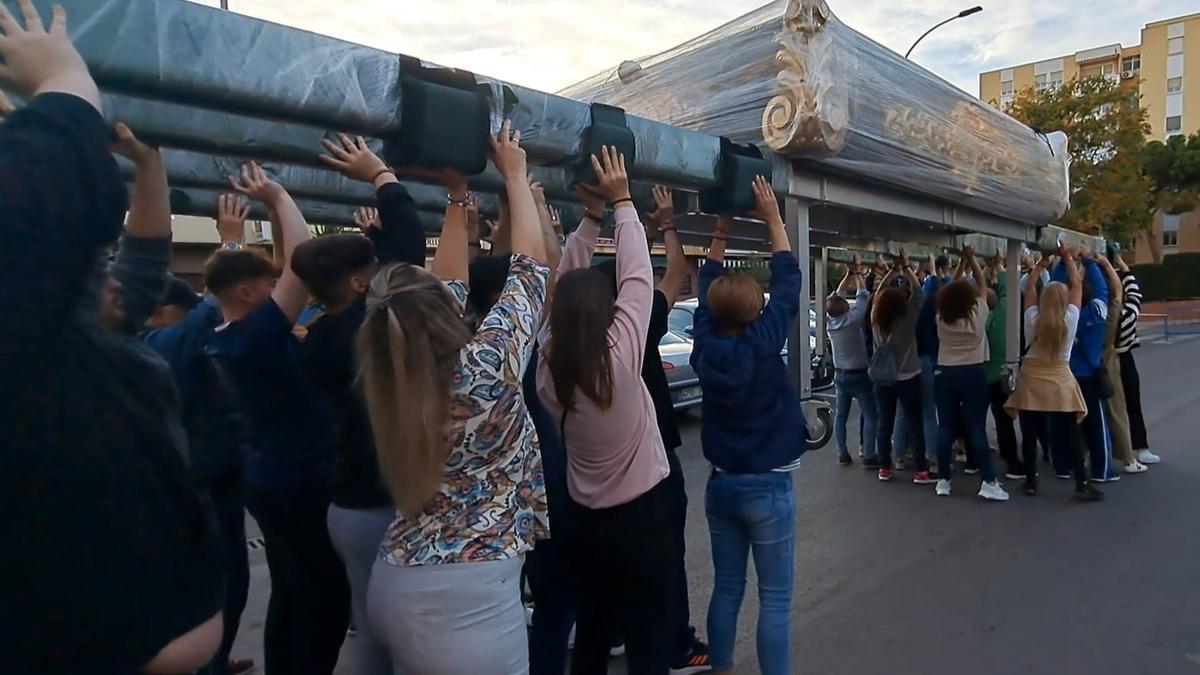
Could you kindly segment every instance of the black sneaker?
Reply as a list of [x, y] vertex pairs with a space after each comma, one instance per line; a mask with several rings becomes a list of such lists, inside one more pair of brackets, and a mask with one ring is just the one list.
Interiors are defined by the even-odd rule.
[[878, 470], [881, 466], [879, 459], [876, 457], [867, 457], [869, 458], [864, 458], [861, 465], [863, 469], [868, 470]]
[[669, 671], [670, 675], [690, 675], [694, 673], [708, 672], [712, 669], [708, 645], [699, 639], [694, 639], [689, 653], [685, 657], [672, 663]]
[[853, 464], [853, 459], [848, 455], [843, 456], [839, 456], [838, 461], [839, 466], [848, 466]]
[[1038, 486], [1037, 478], [1034, 476], [1030, 476], [1025, 479], [1023, 487], [1024, 493], [1028, 496], [1037, 496]]
[[1008, 465], [1006, 477], [1011, 480], [1024, 480], [1027, 476], [1027, 470], [1021, 462]]
[[1076, 487], [1073, 499], [1080, 502], [1094, 502], [1101, 501], [1104, 497], [1104, 493], [1088, 483]]

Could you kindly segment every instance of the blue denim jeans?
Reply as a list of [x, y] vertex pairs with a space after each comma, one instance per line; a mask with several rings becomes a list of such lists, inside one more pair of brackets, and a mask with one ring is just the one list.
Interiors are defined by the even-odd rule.
[[[935, 391], [935, 382], [936, 358], [932, 356], [920, 356], [922, 367], [920, 378], [922, 395], [922, 424], [924, 440], [924, 448], [926, 460], [930, 462], [937, 460], [937, 444], [938, 422]], [[909, 439], [908, 428], [909, 421], [907, 415], [899, 415], [896, 421], [893, 447], [898, 455], [907, 449]]]
[[793, 585], [794, 532], [794, 500], [791, 473], [737, 474], [715, 472], [708, 482], [705, 499], [714, 568], [714, 589], [708, 612], [707, 623], [713, 669], [719, 671], [732, 671], [738, 616], [744, 595], [749, 552], [753, 551], [758, 580], [759, 606], [756, 641], [760, 672], [766, 675], [785, 675], [790, 673], [789, 656], [790, 605]]
[[862, 444], [867, 458], [875, 457], [875, 436], [878, 424], [878, 417], [872, 382], [866, 372], [846, 373], [838, 370], [834, 379], [837, 396], [835, 424], [835, 435], [839, 457], [849, 456], [847, 444], [847, 424], [852, 403], [856, 399], [860, 408], [862, 423]]
[[951, 480], [953, 467], [953, 442], [959, 438], [966, 438], [968, 455], [973, 455], [978, 464], [983, 481], [992, 483], [996, 477], [994, 472], [986, 430], [987, 414], [990, 403], [990, 393], [983, 364], [970, 366], [938, 367], [936, 375], [936, 393], [939, 419], [938, 448], [939, 479]]

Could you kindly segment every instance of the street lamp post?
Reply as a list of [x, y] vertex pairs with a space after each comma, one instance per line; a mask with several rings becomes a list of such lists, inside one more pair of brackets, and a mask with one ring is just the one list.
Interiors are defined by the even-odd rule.
[[949, 18], [933, 26], [918, 38], [908, 50], [904, 56], [907, 60], [916, 47], [924, 38], [937, 29], [946, 24], [958, 19], [964, 18], [983, 11], [983, 7], [976, 6], [971, 8], [963, 10], [956, 15]]

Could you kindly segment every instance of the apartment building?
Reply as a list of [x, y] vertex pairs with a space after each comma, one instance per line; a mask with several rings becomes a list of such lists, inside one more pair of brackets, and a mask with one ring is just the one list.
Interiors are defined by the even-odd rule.
[[[1164, 140], [1175, 135], [1200, 132], [1200, 12], [1150, 23], [1141, 28], [1141, 44], [1129, 47], [1114, 44], [1086, 49], [1069, 55], [982, 73], [980, 77], [980, 99], [999, 107], [1004, 108], [1019, 91], [1029, 88], [1052, 88], [1078, 77], [1104, 76], [1120, 82], [1139, 93], [1141, 105], [1147, 111], [1151, 139]], [[1159, 215], [1149, 236], [1161, 243], [1164, 256], [1181, 252], [1200, 252], [1200, 211], [1179, 215]], [[1150, 262], [1152, 258], [1149, 242], [1144, 238], [1136, 243], [1135, 256], [1138, 262]]]

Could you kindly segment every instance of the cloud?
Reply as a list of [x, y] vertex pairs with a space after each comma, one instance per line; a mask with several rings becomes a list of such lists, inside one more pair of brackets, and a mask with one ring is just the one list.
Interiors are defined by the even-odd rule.
[[[230, 0], [231, 10], [447, 65], [463, 68], [551, 92], [617, 65], [620, 61], [661, 52], [760, 6], [757, 0], [362, 0], [351, 3], [322, 0]], [[1109, 43], [1137, 44], [1143, 24], [1195, 11], [1193, 0], [1097, 0], [1051, 3], [1040, 0], [1009, 0], [985, 5], [985, 12], [950, 24], [930, 35], [913, 54], [914, 60], [970, 93], [977, 93], [978, 72], [1068, 54]], [[901, 54], [926, 28], [972, 4], [973, 0], [926, 0], [921, 3], [833, 0], [830, 7], [846, 24]], [[201, 0], [201, 4], [218, 5], [218, 0]]]

